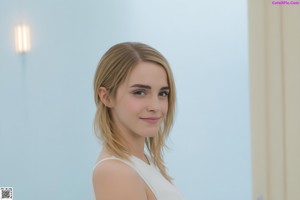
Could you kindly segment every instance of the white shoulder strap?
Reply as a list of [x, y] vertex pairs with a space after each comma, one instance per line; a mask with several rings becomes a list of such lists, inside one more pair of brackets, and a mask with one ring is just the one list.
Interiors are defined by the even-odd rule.
[[100, 164], [105, 161], [108, 160], [118, 160], [122, 162], [127, 164], [127, 162], [121, 159], [114, 156], [110, 156], [112, 157], [109, 157], [102, 159], [95, 164], [94, 169]]

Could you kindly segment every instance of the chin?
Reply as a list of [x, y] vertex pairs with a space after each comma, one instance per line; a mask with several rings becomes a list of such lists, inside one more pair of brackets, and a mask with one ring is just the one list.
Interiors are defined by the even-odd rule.
[[140, 136], [147, 137], [156, 137], [158, 135], [160, 128], [159, 126], [154, 126], [150, 127], [142, 127], [138, 130], [136, 130], [136, 133], [139, 133]]
[[147, 132], [145, 135], [147, 137], [153, 137], [157, 136], [158, 132], [158, 130], [156, 131]]
[[149, 138], [153, 138], [158, 134], [149, 134], [145, 137]]

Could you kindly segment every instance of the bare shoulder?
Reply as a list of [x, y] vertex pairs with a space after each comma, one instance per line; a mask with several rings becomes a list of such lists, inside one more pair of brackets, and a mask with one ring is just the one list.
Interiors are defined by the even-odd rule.
[[95, 195], [97, 200], [103, 200], [107, 199], [116, 200], [126, 199], [135, 200], [147, 200], [146, 192], [142, 181], [137, 174], [131, 167], [124, 163], [118, 160], [106, 160], [96, 166], [93, 173], [93, 184]]

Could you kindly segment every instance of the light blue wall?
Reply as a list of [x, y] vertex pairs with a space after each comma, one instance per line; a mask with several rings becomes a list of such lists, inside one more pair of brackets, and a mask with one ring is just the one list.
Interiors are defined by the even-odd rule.
[[[13, 186], [15, 199], [93, 199], [91, 180], [92, 169], [100, 147], [93, 133], [93, 116], [95, 111], [92, 86], [93, 76], [97, 63], [104, 52], [113, 44], [124, 41], [140, 41], [150, 44], [162, 52], [168, 59], [173, 69], [177, 85], [178, 99], [176, 121], [168, 143], [171, 149], [166, 152], [166, 159], [170, 172], [174, 176], [176, 184], [184, 194], [187, 200], [251, 200], [251, 176], [248, 73], [247, 42], [247, 0], [217, 1], [191, 0], [152, 0], [120, 0], [102, 1], [96, 0], [60, 1], [56, 0], [48, 1], [21, 0], [19, 1], [0, 1], [0, 186]], [[15, 23], [26, 21], [30, 25], [32, 34], [32, 51], [24, 55], [15, 53], [13, 32]]]

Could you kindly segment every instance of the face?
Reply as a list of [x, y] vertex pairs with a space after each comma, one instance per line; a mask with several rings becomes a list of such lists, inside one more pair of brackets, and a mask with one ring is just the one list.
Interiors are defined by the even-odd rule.
[[111, 107], [113, 119], [121, 133], [125, 138], [132, 137], [154, 137], [158, 132], [160, 127], [166, 116], [168, 109], [168, 102], [169, 88], [167, 80], [167, 75], [163, 67], [154, 63], [146, 62], [142, 62], [135, 66], [123, 84], [120, 85], [118, 89], [115, 97], [112, 101], [112, 107]]

